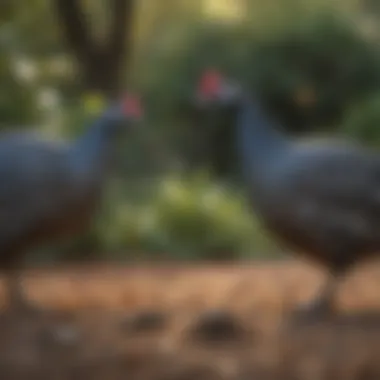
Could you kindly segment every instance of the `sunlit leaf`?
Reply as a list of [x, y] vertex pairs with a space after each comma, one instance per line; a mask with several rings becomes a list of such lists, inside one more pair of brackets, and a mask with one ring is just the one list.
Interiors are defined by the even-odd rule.
[[83, 105], [86, 112], [91, 115], [96, 115], [101, 113], [104, 109], [106, 104], [105, 99], [103, 95], [96, 93], [92, 92], [84, 95], [82, 101], [83, 101]]

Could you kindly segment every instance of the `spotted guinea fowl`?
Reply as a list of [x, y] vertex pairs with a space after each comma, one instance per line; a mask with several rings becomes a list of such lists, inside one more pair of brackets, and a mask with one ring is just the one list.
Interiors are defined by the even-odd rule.
[[291, 139], [283, 133], [265, 111], [256, 96], [251, 96], [238, 84], [226, 79], [217, 70], [211, 70], [204, 73], [200, 81], [196, 97], [198, 106], [215, 109], [233, 116], [236, 131], [237, 145], [252, 206], [266, 228], [283, 243], [306, 257], [324, 266], [328, 271], [328, 277], [324, 287], [310, 304], [300, 308], [296, 315], [302, 318], [313, 318], [331, 315], [336, 311], [335, 296], [337, 286], [340, 281], [355, 264], [371, 257], [380, 251], [380, 156], [362, 147], [342, 141], [303, 141]]
[[127, 94], [122, 100], [109, 106], [77, 141], [65, 144], [43, 139], [35, 133], [11, 132], [3, 133], [0, 138], [0, 268], [6, 275], [9, 300], [14, 307], [30, 310], [36, 310], [27, 300], [22, 290], [20, 279], [18, 275], [19, 261], [28, 251], [41, 244], [63, 236], [68, 237], [81, 232], [88, 226], [99, 202], [103, 186], [112, 163], [115, 144], [130, 124], [137, 122], [141, 115], [141, 106], [138, 98]]

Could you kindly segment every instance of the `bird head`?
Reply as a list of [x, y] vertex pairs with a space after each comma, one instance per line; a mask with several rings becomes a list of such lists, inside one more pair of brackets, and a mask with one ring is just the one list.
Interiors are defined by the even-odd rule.
[[117, 99], [109, 101], [107, 106], [102, 102], [102, 113], [95, 118], [95, 123], [100, 126], [106, 135], [113, 138], [123, 135], [137, 125], [139, 125], [143, 118], [143, 109], [140, 98], [136, 95], [131, 93], [126, 93]]
[[143, 113], [143, 108], [140, 97], [135, 94], [129, 93], [125, 93], [121, 98], [121, 99], [117, 105], [115, 111], [119, 117], [123, 119], [133, 123], [141, 121], [143, 117], [144, 111]]
[[140, 97], [135, 94], [131, 93], [125, 93], [116, 101], [115, 101], [104, 111], [102, 119], [114, 125], [118, 125], [120, 126], [125, 125], [130, 126], [135, 125], [141, 122], [144, 115], [142, 103]]
[[242, 89], [238, 84], [226, 78], [222, 73], [215, 69], [208, 69], [204, 71], [199, 80], [196, 92], [195, 101], [198, 107], [203, 108], [207, 108], [211, 106], [232, 107], [237, 104], [242, 94]]
[[117, 122], [139, 122], [143, 117], [143, 106], [140, 97], [132, 93], [124, 93], [118, 100], [114, 101], [107, 105], [107, 103], [103, 96], [95, 93], [90, 93], [85, 96], [83, 100], [84, 106], [89, 114], [95, 117], [101, 114], [107, 119]]

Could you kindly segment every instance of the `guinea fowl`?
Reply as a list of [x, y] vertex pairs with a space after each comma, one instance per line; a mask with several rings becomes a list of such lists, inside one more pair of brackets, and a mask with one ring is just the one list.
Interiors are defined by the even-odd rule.
[[335, 295], [339, 282], [357, 263], [374, 256], [380, 249], [380, 156], [359, 146], [346, 142], [328, 141], [309, 142], [289, 139], [269, 117], [260, 104], [256, 96], [250, 96], [237, 84], [227, 80], [217, 70], [211, 70], [204, 73], [199, 84], [196, 99], [198, 107], [232, 113], [236, 131], [237, 144], [245, 179], [249, 188], [250, 200], [255, 211], [268, 231], [289, 247], [328, 269], [328, 277], [323, 288], [314, 300], [300, 309], [296, 314], [300, 318], [313, 319], [333, 315], [336, 310]]
[[73, 143], [67, 144], [44, 140], [34, 133], [11, 132], [3, 134], [0, 139], [0, 177], [2, 181], [0, 189], [0, 267], [8, 277], [7, 289], [11, 306], [25, 310], [36, 310], [27, 300], [23, 293], [18, 271], [20, 258], [29, 250], [38, 245], [59, 237], [69, 237], [82, 231], [88, 226], [95, 211], [102, 192], [103, 185], [112, 164], [114, 148], [118, 139], [131, 123], [137, 122], [141, 115], [141, 106], [138, 98], [127, 94], [122, 100], [109, 106], [99, 118], [95, 120], [86, 133]]

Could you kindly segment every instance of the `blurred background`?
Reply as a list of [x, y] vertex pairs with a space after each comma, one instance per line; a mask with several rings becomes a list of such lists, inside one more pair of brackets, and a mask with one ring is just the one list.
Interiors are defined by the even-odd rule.
[[377, 147], [380, 141], [380, 3], [376, 0], [152, 0], [1, 0], [0, 5], [0, 128], [32, 128], [53, 139], [72, 139], [81, 134], [98, 111], [97, 100], [110, 98], [125, 88], [141, 94], [145, 107], [146, 117], [142, 128], [122, 142], [119, 164], [97, 218], [89, 232], [80, 238], [62, 245], [42, 249], [30, 259], [34, 263], [53, 263], [59, 260], [234, 260], [252, 258], [282, 257], [281, 250], [261, 229], [248, 210], [238, 169], [231, 126], [214, 120], [201, 118], [191, 109], [189, 101], [200, 72], [206, 67], [216, 67], [235, 77], [259, 93], [267, 107], [294, 137], [337, 134]]

